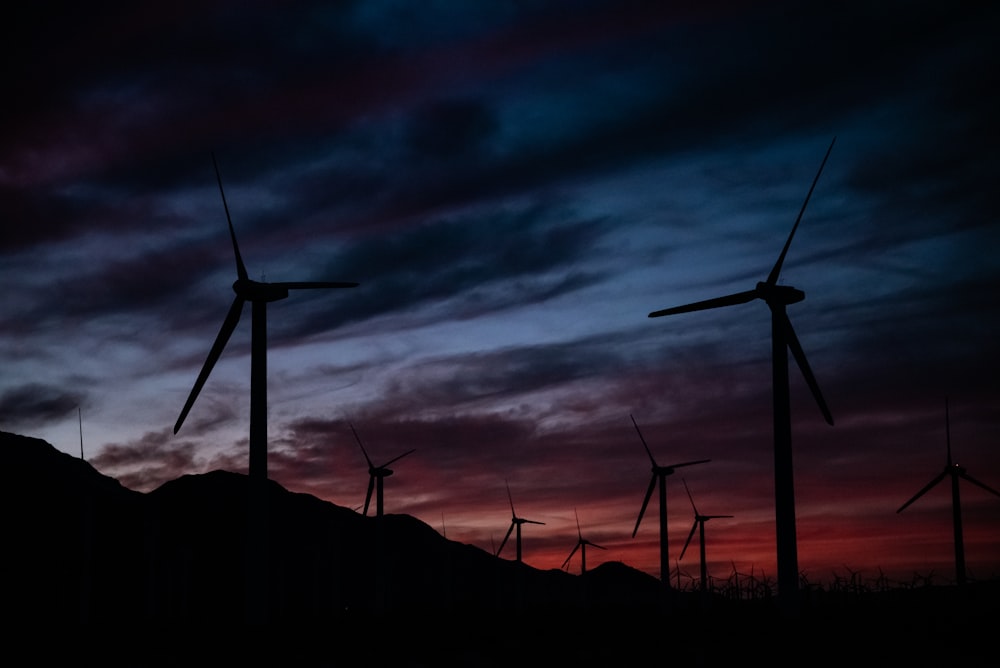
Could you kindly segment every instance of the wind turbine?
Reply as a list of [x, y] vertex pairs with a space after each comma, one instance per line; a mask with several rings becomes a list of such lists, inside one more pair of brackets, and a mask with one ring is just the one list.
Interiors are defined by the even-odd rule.
[[374, 465], [354, 427], [351, 425], [352, 431], [364, 455], [369, 467], [369, 482], [364, 506], [363, 515], [367, 515], [373, 491], [376, 490], [376, 517], [382, 518], [384, 509], [383, 496], [384, 478], [393, 475], [393, 470], [388, 468], [389, 465], [412, 453], [416, 449], [411, 449], [379, 466]]
[[710, 458], [665, 466], [659, 466], [652, 454], [633, 416], [629, 415], [652, 464], [652, 475], [632, 534], [634, 538], [654, 489], [658, 486], [659, 498], [660, 562], [660, 579], [669, 588], [669, 576], [670, 572], [669, 561], [667, 517], [667, 503], [665, 478], [674, 473], [676, 468], [710, 462]]
[[266, 428], [267, 410], [267, 317], [266, 308], [268, 303], [287, 298], [290, 290], [341, 288], [353, 288], [359, 284], [354, 282], [286, 282], [266, 283], [250, 279], [239, 250], [217, 163], [213, 154], [212, 158], [226, 215], [234, 252], [238, 279], [232, 285], [236, 295], [214, 343], [173, 429], [174, 435], [178, 432], [238, 323], [246, 301], [252, 304], [251, 343], [251, 398], [249, 452], [249, 475], [252, 480], [262, 481], [267, 479], [267, 432]]
[[705, 551], [705, 524], [709, 519], [726, 518], [732, 518], [732, 515], [703, 515], [698, 512], [685, 479], [681, 478], [694, 511], [694, 523], [682, 550], [678, 560], [682, 560], [688, 546], [694, 534], [696, 529], [699, 529], [700, 547], [700, 588], [703, 592], [707, 590], [707, 569]]
[[772, 348], [775, 501], [778, 578], [779, 593], [785, 600], [786, 610], [792, 612], [797, 609], [798, 572], [793, 473], [792, 464], [790, 407], [788, 368], [788, 350], [790, 349], [827, 423], [833, 426], [833, 419], [809, 365], [786, 312], [787, 305], [803, 301], [805, 293], [791, 286], [778, 285], [778, 279], [784, 260], [801, 219], [835, 142], [834, 137], [823, 159], [793, 226], [776, 262], [765, 281], [758, 282], [754, 289], [729, 295], [652, 312], [647, 315], [652, 318], [746, 303], [756, 299], [764, 300], [771, 312]]
[[506, 484], [508, 496], [512, 513], [512, 522], [505, 536], [495, 554], [498, 558], [503, 549], [512, 532], [516, 529], [516, 561], [520, 563], [522, 560], [522, 551], [521, 526], [526, 523], [531, 524], [544, 525], [544, 522], [536, 521], [518, 517], [515, 512], [509, 487], [509, 484]]
[[934, 478], [924, 487], [898, 509], [897, 514], [901, 512], [924, 494], [943, 480], [947, 476], [951, 476], [952, 506], [956, 571], [956, 580], [959, 586], [966, 584], [966, 573], [959, 487], [959, 478], [963, 479], [999, 497], [1000, 492], [975, 479], [967, 473], [965, 468], [953, 462], [951, 453], [950, 434], [950, 423], [947, 398], [946, 400], [946, 432], [947, 454], [946, 463], [943, 471]]
[[560, 568], [565, 569], [576, 552], [579, 548], [581, 553], [581, 574], [586, 573], [586, 549], [588, 545], [599, 549], [606, 550], [606, 548], [583, 538], [577, 513], [574, 509], [578, 531], [578, 541]]
[[178, 432], [238, 323], [246, 301], [252, 303], [251, 342], [251, 368], [249, 450], [248, 547], [246, 555], [247, 601], [246, 611], [249, 621], [256, 623], [266, 622], [267, 612], [267, 525], [267, 501], [266, 497], [267, 465], [267, 303], [287, 298], [290, 290], [305, 289], [350, 288], [359, 284], [351, 282], [284, 282], [268, 283], [251, 280], [242, 259], [225, 196], [217, 163], [213, 153], [212, 157], [233, 247], [238, 278], [232, 286], [236, 296], [173, 429], [174, 435]]

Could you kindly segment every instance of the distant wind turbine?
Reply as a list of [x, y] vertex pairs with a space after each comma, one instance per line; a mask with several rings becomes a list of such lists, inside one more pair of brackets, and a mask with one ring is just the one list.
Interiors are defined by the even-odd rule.
[[965, 468], [953, 462], [952, 457], [950, 439], [950, 422], [947, 398], [946, 400], [946, 433], [947, 455], [946, 461], [943, 471], [934, 478], [896, 511], [897, 515], [949, 475], [951, 479], [952, 506], [956, 576], [957, 584], [961, 586], [966, 583], [966, 572], [959, 485], [959, 478], [963, 479], [999, 497], [1000, 492], [977, 480], [968, 474]]
[[232, 242], [238, 278], [232, 285], [236, 296], [227, 314], [215, 341], [174, 426], [174, 435], [178, 432], [237, 325], [247, 300], [252, 304], [249, 457], [248, 524], [251, 532], [247, 554], [247, 620], [256, 623], [266, 621], [267, 611], [266, 575], [267, 571], [266, 484], [267, 478], [267, 329], [266, 308], [268, 303], [289, 297], [289, 290], [306, 289], [349, 288], [358, 286], [352, 282], [286, 282], [268, 283], [251, 280], [242, 259], [225, 196], [217, 163], [213, 153], [212, 158]]
[[507, 493], [510, 504], [512, 515], [512, 519], [511, 524], [506, 534], [499, 547], [496, 551], [495, 556], [499, 556], [503, 549], [512, 532], [516, 529], [516, 535], [515, 539], [516, 549], [516, 562], [522, 562], [522, 553], [521, 526], [526, 523], [531, 524], [544, 525], [544, 522], [536, 521], [518, 517], [515, 511], [508, 483], [507, 486]]
[[636, 535], [641, 521], [654, 489], [658, 486], [659, 498], [659, 528], [660, 550], [660, 576], [663, 583], [669, 587], [669, 576], [670, 572], [669, 559], [667, 517], [666, 476], [674, 474], [676, 468], [710, 462], [710, 458], [665, 466], [658, 465], [649, 448], [633, 416], [629, 414], [646, 452], [652, 464], [652, 475], [632, 535], [633, 539]]
[[566, 569], [572, 558], [579, 548], [581, 555], [581, 574], [586, 573], [586, 549], [588, 545], [603, 550], [608, 549], [586, 539], [582, 535], [578, 514], [575, 509], [575, 514], [578, 533], [578, 540], [569, 555], [563, 563], [561, 568]]
[[678, 560], [682, 560], [688, 546], [696, 530], [699, 529], [700, 547], [700, 587], [702, 591], [707, 591], [707, 572], [705, 538], [705, 524], [709, 519], [728, 518], [732, 518], [732, 515], [703, 515], [698, 512], [689, 489], [686, 482], [682, 476], [682, 481], [692, 506], [694, 513], [694, 522]]
[[384, 483], [384, 478], [391, 476], [394, 471], [387, 466], [414, 452], [416, 449], [411, 449], [379, 466], [375, 466], [369, 456], [355, 428], [351, 425], [352, 432], [365, 457], [368, 466], [369, 480], [364, 506], [363, 515], [367, 515], [373, 491], [376, 491], [376, 516], [380, 518], [384, 515], [384, 499], [383, 495]]
[[746, 303], [756, 299], [764, 300], [771, 310], [772, 347], [775, 501], [779, 597], [783, 598], [786, 611], [797, 611], [798, 571], [789, 396], [788, 353], [790, 349], [828, 424], [833, 425], [833, 419], [786, 313], [786, 306], [804, 300], [805, 293], [791, 286], [778, 285], [779, 274], [797, 228], [835, 142], [833, 138], [803, 203], [797, 218], [775, 264], [765, 281], [758, 282], [754, 289], [730, 295], [651, 312], [647, 316], [652, 318]]

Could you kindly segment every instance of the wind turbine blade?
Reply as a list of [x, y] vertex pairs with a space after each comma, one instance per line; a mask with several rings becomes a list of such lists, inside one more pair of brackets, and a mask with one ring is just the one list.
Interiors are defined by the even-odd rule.
[[526, 519], [521, 519], [522, 523], [529, 523], [539, 525], [544, 525], [545, 523], [543, 522], [530, 520]]
[[248, 280], [248, 275], [240, 253], [234, 229], [225, 196], [218, 166], [213, 151], [212, 158], [223, 203], [231, 236], [236, 261], [238, 277], [244, 280]]
[[702, 518], [708, 520], [708, 519], [729, 518], [734, 518], [734, 516], [732, 515], [708, 515], [706, 516], [702, 516]]
[[587, 544], [593, 547], [604, 550], [605, 550], [609, 549], [605, 547], [591, 542], [587, 541]]
[[575, 519], [576, 517], [576, 523], [578, 531], [578, 539], [582, 540], [582, 534], [579, 521], [577, 509], [574, 509]]
[[646, 493], [632, 535], [633, 539], [637, 532], [640, 523], [656, 485], [657, 479], [656, 475], [654, 474], [651, 479], [649, 486]]
[[659, 317], [702, 310], [741, 304], [751, 301], [759, 296], [756, 290], [751, 290], [730, 295], [696, 302], [685, 305], [655, 311], [648, 314], [649, 318]]
[[209, 375], [220, 356], [231, 335], [239, 321], [245, 300], [238, 296], [233, 302], [199, 375], [175, 424], [173, 431], [176, 435]]
[[496, 556], [499, 556], [503, 549], [506, 543], [514, 529], [515, 525], [512, 521], [509, 529], [501, 543], [499, 548], [497, 549]]
[[383, 467], [389, 466], [391, 464], [416, 451], [412, 449], [383, 464]]
[[677, 464], [672, 464], [665, 468], [676, 468], [688, 466], [703, 463], [707, 463], [711, 461], [711, 459], [705, 459], [699, 460], [686, 462]]
[[[374, 466], [368, 455], [368, 454], [356, 430], [353, 426], [353, 424], [349, 424], [357, 442], [361, 448], [370, 469], [375, 467]], [[370, 496], [370, 489], [369, 494]]]
[[576, 552], [580, 545], [579, 541], [574, 547], [567, 558], [563, 563], [561, 567], [564, 570]]
[[964, 472], [959, 472], [958, 475], [965, 480], [997, 496], [1000, 496], [1000, 492], [977, 480], [971, 476]]
[[271, 284], [288, 289], [310, 289], [333, 288], [351, 288], [356, 287], [360, 284], [356, 282], [280, 282]]
[[945, 470], [932, 480], [909, 500], [900, 507], [896, 512], [899, 513], [944, 479], [944, 477], [948, 474], [948, 470]]
[[772, 269], [766, 281], [769, 285], [776, 285], [780, 271], [793, 237], [801, 220], [805, 210], [833, 147], [836, 137], [834, 137], [823, 159], [816, 175], [806, 196], [795, 222], [776, 263]]
[[698, 524], [698, 520], [696, 519], [693, 524], [691, 531], [690, 531], [679, 558], [677, 560], [682, 560], [688, 546], [697, 528]]
[[641, 432], [633, 416], [630, 413], [630, 418], [631, 418], [637, 432], [647, 454], [653, 465], [656, 466], [656, 462]]
[[505, 480], [506, 489], [512, 513], [512, 518], [516, 518], [516, 514], [512, 500], [512, 496], [509, 487], [509, 483]]
[[790, 320], [785, 313], [784, 321], [786, 342], [792, 353], [827, 423], [832, 426], [834, 422], [832, 415], [824, 399], [798, 339], [791, 324]]
[[686, 483], [686, 481], [682, 476], [682, 481], [690, 501], [695, 514], [697, 517], [698, 512], [689, 489]]
[[374, 475], [370, 475], [370, 477], [365, 500], [363, 513], [366, 517], [369, 507], [375, 484], [375, 479]]

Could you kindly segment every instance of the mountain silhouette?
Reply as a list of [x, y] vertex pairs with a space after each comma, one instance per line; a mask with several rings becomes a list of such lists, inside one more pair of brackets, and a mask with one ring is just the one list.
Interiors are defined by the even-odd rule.
[[[373, 518], [268, 481], [268, 619], [376, 645], [395, 632], [398, 639], [381, 648], [381, 665], [495, 665], [531, 648], [557, 651], [561, 662], [587, 665], [632, 664], [649, 659], [643, 636], [673, 640], [671, 656], [704, 662], [745, 659], [754, 647], [767, 647], [772, 656], [801, 657], [801, 646], [824, 647], [824, 657], [850, 658], [863, 651], [866, 658], [974, 659], [987, 651], [989, 635], [978, 631], [997, 625], [998, 584], [992, 580], [965, 588], [925, 587], [852, 597], [837, 591], [815, 591], [796, 619], [785, 619], [773, 600], [727, 600], [724, 596], [665, 588], [659, 579], [618, 562], [606, 562], [577, 576], [558, 569], [540, 570], [446, 538], [419, 519], [395, 513]], [[179, 623], [202, 626], [244, 621], [249, 477], [224, 471], [181, 476], [146, 494], [134, 491], [40, 439], [0, 431], [0, 460], [4, 464], [5, 604], [18, 623], [51, 627], [84, 624], [168, 629]], [[384, 609], [376, 606], [376, 577], [384, 583]], [[382, 530], [385, 559], [376, 559], [377, 530]], [[932, 636], [962, 638], [957, 645], [930, 640]]]

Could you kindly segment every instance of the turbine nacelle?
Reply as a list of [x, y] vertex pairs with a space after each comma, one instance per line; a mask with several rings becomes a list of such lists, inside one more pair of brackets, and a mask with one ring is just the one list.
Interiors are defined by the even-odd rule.
[[770, 304], [775, 303], [786, 305], [803, 301], [805, 297], [805, 292], [791, 286], [772, 284], [765, 281], [757, 282], [756, 288], [756, 292], [759, 298]]
[[288, 288], [283, 285], [260, 282], [244, 278], [238, 278], [233, 284], [233, 290], [239, 297], [247, 301], [257, 301], [272, 302], [287, 298], [289, 294]]

